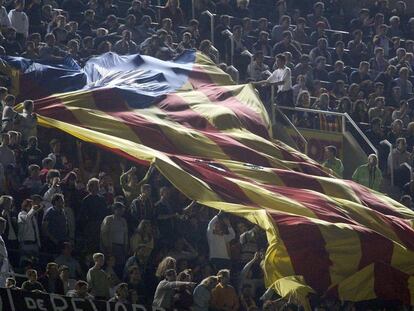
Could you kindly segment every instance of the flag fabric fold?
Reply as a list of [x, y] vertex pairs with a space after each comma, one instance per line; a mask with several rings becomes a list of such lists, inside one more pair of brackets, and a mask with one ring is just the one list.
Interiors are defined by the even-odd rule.
[[[93, 143], [134, 161], [148, 165], [152, 164], [179, 190], [189, 198], [207, 206], [241, 216], [258, 225], [266, 231], [269, 244], [263, 265], [267, 287], [273, 286], [282, 297], [296, 295], [303, 300], [311, 292], [344, 300], [357, 301], [378, 298], [397, 300], [413, 305], [412, 278], [414, 274], [414, 213], [383, 194], [372, 191], [351, 181], [334, 178], [316, 162], [279, 141], [273, 141], [270, 120], [254, 88], [250, 85], [236, 85], [205, 56], [194, 51], [188, 51], [173, 61], [162, 61], [142, 55], [122, 56], [109, 53], [90, 60], [83, 68], [74, 70], [83, 79], [82, 86], [68, 91], [52, 92], [35, 100], [35, 109], [40, 125], [56, 128], [85, 141]], [[3, 68], [13, 68], [14, 75], [25, 75], [10, 64], [11, 58], [3, 58]], [[23, 88], [16, 87], [21, 98], [27, 98]], [[386, 283], [386, 279], [393, 280], [393, 289]], [[55, 90], [60, 87], [58, 78]]]

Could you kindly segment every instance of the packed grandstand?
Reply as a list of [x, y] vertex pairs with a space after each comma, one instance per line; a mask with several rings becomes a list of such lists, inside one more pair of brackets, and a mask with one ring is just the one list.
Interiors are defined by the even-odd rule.
[[414, 150], [414, 6], [411, 1], [373, 0], [165, 0], [10, 0], [0, 2], [0, 102], [2, 110], [0, 160], [0, 310], [182, 310], [205, 311], [304, 310], [410, 310], [414, 305], [414, 184], [412, 173]]

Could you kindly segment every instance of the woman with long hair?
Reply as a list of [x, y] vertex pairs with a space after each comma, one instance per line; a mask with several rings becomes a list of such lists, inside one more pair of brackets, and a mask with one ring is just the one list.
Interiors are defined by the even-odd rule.
[[171, 269], [176, 270], [176, 261], [174, 258], [167, 256], [160, 262], [156, 270], [156, 272], [155, 274], [158, 279], [162, 279], [165, 277], [165, 273], [166, 271]]

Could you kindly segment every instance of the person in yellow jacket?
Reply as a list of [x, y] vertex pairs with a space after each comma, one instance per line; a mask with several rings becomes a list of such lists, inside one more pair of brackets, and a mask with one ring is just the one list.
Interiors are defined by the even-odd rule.
[[342, 178], [343, 176], [344, 167], [342, 161], [338, 158], [337, 157], [337, 149], [335, 146], [331, 145], [332, 146], [326, 146], [325, 149], [325, 156], [326, 160], [322, 163], [323, 166], [332, 170], [337, 176]]
[[379, 191], [382, 180], [382, 175], [381, 171], [378, 167], [378, 157], [374, 154], [370, 154], [368, 157], [368, 162], [365, 164], [358, 167], [353, 174], [352, 179], [353, 180], [358, 183], [374, 190]]

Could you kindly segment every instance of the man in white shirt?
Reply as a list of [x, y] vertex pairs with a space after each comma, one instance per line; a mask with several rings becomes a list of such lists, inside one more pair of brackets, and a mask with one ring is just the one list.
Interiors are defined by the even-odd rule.
[[259, 85], [263, 86], [271, 84], [277, 86], [277, 95], [276, 100], [278, 105], [283, 106], [294, 107], [293, 98], [292, 81], [290, 68], [286, 66], [286, 56], [282, 54], [278, 54], [276, 57], [276, 64], [277, 68], [268, 79], [254, 83], [254, 85]]
[[277, 104], [284, 106], [293, 106], [293, 98], [292, 85], [291, 72], [290, 68], [286, 66], [286, 56], [282, 54], [276, 55], [276, 62], [277, 68], [272, 74], [266, 81], [269, 84], [273, 84], [277, 85], [277, 91], [278, 89], [277, 98]]
[[17, 38], [19, 42], [24, 42], [27, 37], [28, 37], [29, 27], [29, 21], [28, 17], [24, 11], [23, 12], [25, 5], [25, 1], [23, 0], [16, 0], [15, 3], [15, 9], [10, 10], [9, 14], [8, 14], [11, 24], [11, 26], [15, 29], [17, 34]]
[[220, 212], [219, 214], [214, 217], [210, 222], [207, 229], [207, 238], [209, 246], [209, 255], [210, 261], [215, 267], [218, 270], [231, 268], [230, 252], [229, 251], [230, 247], [229, 246], [230, 241], [235, 238], [235, 232], [230, 223], [228, 219]]
[[22, 209], [18, 215], [18, 238], [20, 245], [22, 251], [27, 254], [38, 254], [41, 245], [39, 231], [36, 214], [41, 209], [41, 205], [33, 205], [31, 200], [27, 199], [23, 201], [21, 207]]

